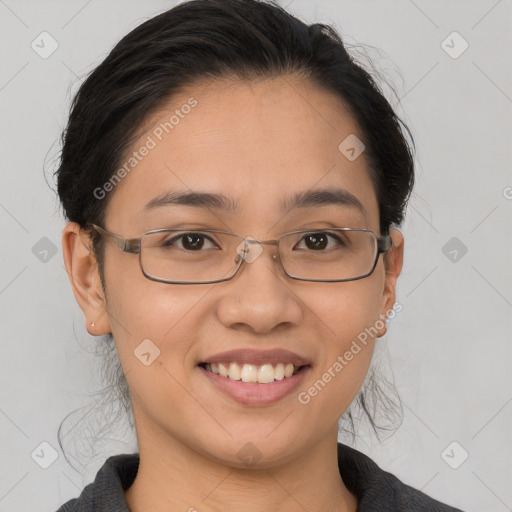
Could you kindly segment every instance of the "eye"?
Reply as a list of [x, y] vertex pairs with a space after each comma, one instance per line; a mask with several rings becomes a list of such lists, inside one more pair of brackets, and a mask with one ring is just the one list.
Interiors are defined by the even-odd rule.
[[[204, 248], [205, 243], [210, 243], [215, 245], [212, 247], [206, 247], [206, 249], [210, 249], [218, 247], [212, 239], [206, 235], [202, 234], [203, 233], [190, 232], [175, 237], [162, 239], [160, 244], [161, 248], [174, 247], [188, 251], [198, 251]], [[181, 241], [181, 244], [177, 241]]]
[[334, 241], [334, 245], [339, 247], [343, 247], [347, 245], [340, 237], [331, 233], [326, 232], [322, 231], [323, 232], [315, 232], [309, 233], [304, 236], [300, 242], [305, 242], [307, 248], [316, 251], [327, 248], [333, 248], [332, 244], [329, 246], [329, 239]]

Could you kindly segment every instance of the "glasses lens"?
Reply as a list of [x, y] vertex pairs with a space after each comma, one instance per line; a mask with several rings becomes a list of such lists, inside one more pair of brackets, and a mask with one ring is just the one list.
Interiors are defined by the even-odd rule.
[[182, 282], [205, 282], [223, 279], [230, 276], [236, 269], [238, 261], [235, 249], [242, 240], [238, 237], [223, 233], [195, 231], [172, 230], [144, 234], [141, 241], [141, 263], [145, 273], [153, 278], [167, 281]]
[[[257, 246], [245, 245], [241, 237], [225, 233], [200, 231], [172, 230], [144, 234], [141, 241], [141, 261], [145, 274], [155, 279], [180, 283], [217, 281], [231, 277], [236, 270], [242, 257], [250, 264], [261, 252]], [[373, 268], [377, 252], [377, 241], [375, 235], [367, 230], [333, 229], [290, 233], [282, 237], [279, 246], [280, 257], [287, 274], [293, 277], [309, 280], [330, 280], [337, 281], [357, 278], [367, 275]]]
[[280, 251], [283, 264], [288, 274], [304, 279], [319, 280], [344, 280], [357, 278], [367, 275], [373, 268], [377, 251], [377, 241], [375, 235], [371, 232], [362, 230], [340, 229], [329, 229], [327, 230], [292, 233], [283, 237], [280, 247]]

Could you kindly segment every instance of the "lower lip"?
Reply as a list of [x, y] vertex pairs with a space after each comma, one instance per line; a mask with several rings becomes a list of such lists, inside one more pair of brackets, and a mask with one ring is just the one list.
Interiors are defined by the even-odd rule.
[[247, 383], [240, 380], [234, 380], [209, 371], [201, 366], [197, 366], [201, 371], [216, 387], [227, 395], [239, 402], [246, 405], [265, 405], [275, 403], [296, 389], [312, 368], [309, 366], [304, 366], [294, 375], [290, 377], [286, 377], [279, 381], [275, 381], [264, 384], [252, 382]]

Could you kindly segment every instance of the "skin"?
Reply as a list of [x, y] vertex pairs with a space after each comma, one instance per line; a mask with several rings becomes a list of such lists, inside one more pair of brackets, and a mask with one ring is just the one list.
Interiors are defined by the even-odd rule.
[[[285, 275], [278, 260], [271, 259], [276, 249], [268, 246], [254, 262], [245, 264], [231, 281], [188, 286], [159, 283], [145, 278], [139, 268], [138, 255], [122, 253], [111, 241], [105, 240], [105, 296], [102, 289], [96, 261], [86, 234], [70, 221], [62, 232], [64, 259], [75, 297], [84, 313], [88, 332], [96, 336], [112, 332], [130, 389], [140, 456], [139, 473], [125, 495], [131, 512], [175, 510], [223, 511], [356, 511], [357, 499], [344, 485], [336, 462], [337, 422], [357, 394], [368, 371], [376, 339], [386, 334], [386, 325], [306, 406], [297, 400], [298, 391], [307, 390], [348, 349], [357, 335], [389, 313], [395, 302], [395, 289], [403, 258], [403, 235], [392, 229], [393, 246], [369, 277], [351, 282], [325, 283], [293, 280]], [[111, 192], [104, 228], [126, 238], [137, 237], [149, 229], [177, 227], [183, 222], [267, 240], [290, 231], [320, 227], [335, 217], [339, 226], [368, 228], [380, 235], [378, 205], [364, 155], [350, 162], [337, 147], [351, 133], [362, 135], [341, 100], [300, 77], [289, 76], [245, 82], [224, 79], [190, 85], [149, 119], [134, 149], [139, 148], [153, 128], [193, 96], [199, 103]], [[195, 366], [208, 355], [234, 348], [286, 348], [308, 358], [313, 366], [302, 387], [274, 404], [254, 407], [241, 404], [220, 393]], [[144, 205], [165, 190], [220, 192], [240, 201], [241, 209], [236, 213], [183, 206], [167, 206], [144, 213]], [[288, 193], [333, 186], [344, 188], [356, 196], [366, 209], [366, 215], [351, 207], [336, 205], [299, 209], [284, 215], [277, 205]], [[149, 366], [142, 365], [132, 352], [147, 337], [160, 348], [160, 356]], [[247, 467], [236, 454], [249, 441], [262, 453], [256, 465]]]

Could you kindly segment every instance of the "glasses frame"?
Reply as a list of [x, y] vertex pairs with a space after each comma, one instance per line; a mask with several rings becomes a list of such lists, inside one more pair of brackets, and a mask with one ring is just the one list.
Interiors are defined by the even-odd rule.
[[[277, 239], [264, 241], [252, 239], [226, 231], [210, 229], [192, 228], [176, 228], [170, 229], [166, 228], [150, 230], [144, 233], [138, 238], [125, 238], [108, 231], [97, 225], [93, 224], [89, 224], [97, 233], [111, 238], [122, 252], [135, 254], [139, 254], [139, 265], [144, 276], [153, 281], [169, 284], [207, 284], [227, 281], [233, 278], [239, 271], [246, 258], [240, 257], [238, 264], [233, 273], [228, 277], [216, 280], [208, 281], [173, 281], [154, 277], [147, 273], [144, 268], [142, 262], [141, 240], [144, 236], [153, 233], [186, 231], [184, 232], [217, 233], [225, 234], [239, 238], [247, 244], [272, 245], [276, 245], [277, 253], [273, 258], [277, 256], [286, 275], [290, 278], [303, 281], [324, 282], [344, 282], [353, 281], [365, 278], [372, 274], [375, 269], [380, 254], [388, 251], [392, 246], [392, 240], [389, 233], [379, 237], [374, 231], [364, 228], [323, 228], [304, 230], [295, 231], [283, 234]], [[279, 252], [279, 243], [282, 238], [290, 234], [322, 232], [323, 229], [327, 231], [337, 230], [338, 231], [357, 231], [370, 233], [375, 238], [377, 250], [371, 270], [365, 274], [351, 278], [339, 279], [308, 279], [302, 278], [289, 274], [282, 263], [281, 256]]]

